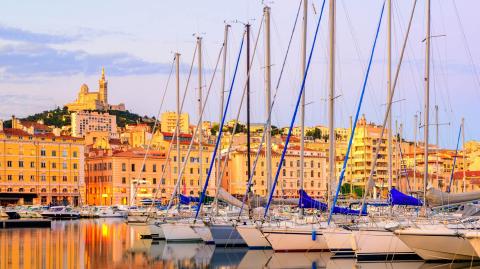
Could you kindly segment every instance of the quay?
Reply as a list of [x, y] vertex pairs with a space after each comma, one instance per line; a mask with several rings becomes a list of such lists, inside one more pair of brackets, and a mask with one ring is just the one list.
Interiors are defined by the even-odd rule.
[[51, 228], [51, 220], [41, 219], [6, 219], [4, 220], [0, 220], [0, 229], [17, 228]]

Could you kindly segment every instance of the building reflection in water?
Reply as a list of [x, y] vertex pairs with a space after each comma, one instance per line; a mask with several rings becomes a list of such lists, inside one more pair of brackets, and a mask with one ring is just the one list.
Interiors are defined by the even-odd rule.
[[[173, 268], [294, 268], [393, 268], [397, 269], [410, 268], [443, 268], [444, 265], [434, 264], [426, 264], [422, 262], [398, 263], [356, 263], [354, 259], [331, 259], [331, 253], [274, 253], [270, 251], [219, 248], [213, 246], [201, 244], [166, 244], [165, 241], [155, 242], [151, 240], [140, 239], [139, 232], [144, 226], [127, 225], [122, 219], [97, 219], [93, 220], [59, 221], [52, 222], [52, 229], [10, 229], [0, 230], [0, 269], [7, 268], [103, 268]], [[457, 263], [454, 268], [469, 268], [471, 264], [462, 264]]]

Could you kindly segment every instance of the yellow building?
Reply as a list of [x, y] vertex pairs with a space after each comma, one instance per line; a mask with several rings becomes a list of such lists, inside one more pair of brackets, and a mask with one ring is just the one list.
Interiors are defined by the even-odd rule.
[[[164, 132], [175, 132], [176, 127], [177, 123], [177, 113], [175, 112], [163, 112], [161, 116], [161, 131]], [[189, 114], [187, 113], [182, 113], [180, 116], [180, 132], [183, 133], [189, 133]]]
[[84, 185], [84, 147], [83, 140], [68, 136], [56, 136], [51, 133], [41, 134], [31, 134], [18, 129], [0, 129], [0, 204], [17, 203], [37, 204], [62, 203], [67, 202], [71, 204], [79, 204]]
[[99, 85], [98, 92], [90, 92], [89, 88], [86, 84], [82, 84], [79, 91], [77, 98], [74, 102], [66, 105], [69, 111], [97, 110], [110, 110], [108, 109], [125, 111], [125, 104], [113, 105], [109, 105], [108, 100], [108, 82], [105, 77], [105, 72], [103, 67], [101, 77], [98, 82]]
[[[327, 188], [326, 173], [326, 158], [324, 153], [315, 150], [305, 149], [304, 190], [313, 197], [325, 197]], [[275, 193], [276, 197], [298, 197], [298, 192], [300, 188], [300, 184], [299, 180], [300, 176], [300, 148], [297, 146], [292, 146], [287, 151], [284, 162], [281, 169]], [[240, 196], [245, 194], [246, 190], [246, 182], [248, 181], [247, 160], [247, 151], [244, 147], [243, 149], [238, 149], [230, 153], [229, 160], [226, 173], [222, 182], [222, 187], [232, 194]], [[262, 196], [266, 196], [268, 187], [267, 183], [265, 151], [263, 149], [255, 170], [252, 183], [252, 189], [255, 194]], [[281, 151], [272, 151], [272, 181], [274, 179], [280, 159]], [[250, 154], [253, 161], [256, 156], [257, 150], [253, 149]]]

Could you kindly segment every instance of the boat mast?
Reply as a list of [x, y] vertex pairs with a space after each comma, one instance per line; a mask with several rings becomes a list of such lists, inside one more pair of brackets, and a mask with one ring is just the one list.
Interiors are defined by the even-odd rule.
[[462, 179], [463, 185], [463, 192], [466, 192], [466, 168], [467, 170], [466, 163], [466, 157], [465, 138], [465, 131], [464, 118], [462, 117], [461, 127], [462, 129], [462, 139], [463, 157], [463, 181]]
[[[246, 29], [246, 40], [247, 44], [246, 55], [246, 74], [247, 76], [246, 87], [247, 103], [246, 101], [247, 111], [247, 174], [250, 175], [251, 173], [251, 158], [250, 154], [251, 149], [250, 138], [250, 74], [250, 24], [248, 23], [245, 25]], [[234, 136], [232, 133], [232, 138], [233, 140]], [[247, 183], [248, 181], [248, 176], [247, 178]]]
[[272, 176], [271, 147], [271, 122], [270, 118], [271, 102], [271, 70], [270, 47], [270, 7], [266, 6], [264, 8], [265, 30], [265, 85], [266, 107], [266, 112], [265, 110], [267, 120], [266, 129], [266, 141], [265, 139], [266, 147], [266, 159], [267, 193], [270, 193], [272, 184]]
[[[219, 120], [219, 129], [223, 118], [224, 96], [225, 91], [226, 73], [227, 51], [228, 31], [230, 26], [229, 24], [225, 24], [224, 30], [223, 57], [222, 77], [221, 81], [220, 94]], [[218, 182], [221, 184], [220, 178], [221, 172], [221, 147], [218, 148], [217, 157], [217, 178], [216, 182]], [[218, 205], [216, 205], [217, 216], [218, 214]], [[220, 128], [217, 133], [218, 136], [220, 132]], [[218, 190], [218, 186], [216, 186], [217, 188]]]
[[435, 167], [436, 173], [436, 177], [437, 183], [438, 185], [439, 177], [439, 116], [438, 105], [435, 105], [435, 122], [436, 130], [435, 128], [436, 136], [436, 155], [435, 153], [436, 161], [436, 169]]
[[203, 165], [202, 167], [203, 161], [202, 159], [203, 155], [203, 147], [202, 143], [203, 137], [203, 132], [202, 101], [202, 37], [197, 37], [198, 62], [198, 106], [199, 120], [198, 139], [198, 143], [199, 165], [199, 187], [203, 186], [202, 182], [203, 174]]
[[328, 96], [329, 103], [328, 107], [329, 121], [329, 168], [328, 201], [329, 207], [333, 206], [332, 200], [335, 195], [335, 181], [336, 183], [335, 174], [335, 144], [334, 121], [334, 113], [335, 79], [335, 0], [329, 0], [329, 98]]
[[431, 35], [430, 31], [431, 17], [431, 0], [426, 0], [426, 34], [425, 41], [426, 45], [425, 48], [425, 79], [424, 77], [425, 85], [425, 93], [424, 116], [424, 177], [424, 188], [423, 192], [424, 198], [424, 205], [426, 208], [426, 193], [428, 181], [428, 164], [429, 140], [429, 104], [430, 72], [430, 41]]
[[[176, 136], [177, 158], [177, 178], [180, 174], [180, 168], [181, 164], [180, 157], [180, 81], [179, 77], [180, 67], [180, 53], [177, 52], [175, 55], [176, 73], [176, 108], [177, 112], [176, 123], [176, 132], [177, 138]], [[180, 178], [177, 180], [181, 180]]]
[[413, 156], [414, 154], [413, 161], [413, 175], [414, 189], [418, 191], [417, 187], [416, 170], [416, 157], [417, 143], [417, 139], [418, 121], [418, 116], [416, 113], [414, 116], [414, 139]]
[[[391, 27], [392, 19], [391, 15], [392, 7], [392, 0], [387, 0], [387, 10], [388, 14], [387, 23], [387, 98], [387, 102], [390, 102], [392, 92], [391, 81]], [[388, 153], [388, 190], [390, 191], [392, 188], [393, 175], [392, 150], [392, 120], [391, 113], [389, 113], [387, 121], [388, 127], [387, 125], [388, 133], [387, 143]]]
[[[300, 120], [301, 128], [300, 149], [300, 189], [303, 190], [304, 186], [304, 160], [305, 128], [305, 84], [301, 97], [301, 101]], [[306, 62], [307, 38], [307, 27], [308, 5], [308, 0], [303, 0], [303, 28], [302, 35], [301, 54], [302, 52], [301, 59], [301, 78], [303, 79], [305, 75]], [[302, 206], [300, 209], [300, 215], [303, 216], [304, 214], [304, 209]]]

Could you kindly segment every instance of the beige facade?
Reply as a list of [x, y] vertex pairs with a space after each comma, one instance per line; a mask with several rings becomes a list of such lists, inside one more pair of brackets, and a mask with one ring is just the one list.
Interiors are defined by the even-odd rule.
[[118, 138], [116, 119], [116, 115], [111, 115], [107, 113], [103, 113], [84, 111], [79, 111], [71, 114], [72, 135], [76, 137], [83, 137], [90, 132], [108, 132], [110, 137], [111, 138]]

